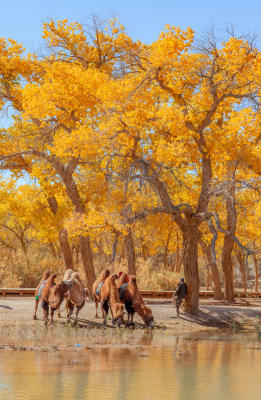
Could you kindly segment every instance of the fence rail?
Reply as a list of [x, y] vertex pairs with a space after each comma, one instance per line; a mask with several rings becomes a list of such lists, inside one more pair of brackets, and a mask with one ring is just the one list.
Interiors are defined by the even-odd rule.
[[[33, 288], [0, 288], [0, 296], [11, 296], [15, 295], [26, 296], [34, 296], [35, 290], [37, 289]], [[141, 293], [143, 297], [156, 298], [154, 297], [161, 298], [170, 298], [172, 297], [174, 292], [172, 291], [168, 291], [146, 290], [140, 290]], [[243, 291], [239, 290], [235, 290], [233, 294], [237, 297], [261, 297], [261, 292], [249, 291], [246, 293]], [[213, 297], [213, 291], [207, 290], [200, 290], [199, 293], [200, 297]], [[88, 290], [86, 288], [85, 291], [86, 295], [88, 294]]]

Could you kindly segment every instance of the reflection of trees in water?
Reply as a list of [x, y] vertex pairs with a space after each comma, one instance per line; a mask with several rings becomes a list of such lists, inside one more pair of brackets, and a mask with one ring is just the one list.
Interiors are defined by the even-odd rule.
[[[172, 348], [155, 349], [152, 347], [145, 349], [138, 346], [133, 349], [114, 347], [104, 349], [88, 350], [50, 354], [38, 352], [2, 352], [0, 359], [0, 366], [1, 376], [5, 376], [6, 382], [20, 400], [48, 398], [55, 398], [67, 400], [76, 399], [90, 400], [103, 398], [107, 400], [127, 399], [154, 399], [169, 400], [175, 398], [184, 400], [197, 398], [201, 400], [207, 399], [224, 400], [228, 398], [235, 399], [244, 398], [248, 399], [261, 398], [258, 394], [259, 370], [256, 366], [261, 363], [261, 352], [248, 349], [245, 343], [232, 341], [208, 340], [185, 340], [179, 336], [173, 337]], [[145, 335], [139, 340], [149, 344], [153, 339], [153, 335]], [[0, 388], [0, 399], [4, 398], [2, 393]], [[251, 385], [251, 397], [249, 390]]]

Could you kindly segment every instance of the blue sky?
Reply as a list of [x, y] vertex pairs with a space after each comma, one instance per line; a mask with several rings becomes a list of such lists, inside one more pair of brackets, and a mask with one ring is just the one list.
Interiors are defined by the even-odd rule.
[[261, 0], [221, 0], [217, 1], [205, 0], [163, 0], [159, 1], [151, 0], [131, 0], [98, 0], [94, 1], [82, 0], [7, 0], [1, 2], [0, 25], [0, 37], [10, 37], [22, 43], [31, 51], [41, 44], [42, 23], [48, 18], [61, 19], [67, 19], [73, 21], [80, 21], [85, 17], [92, 14], [98, 14], [103, 17], [117, 16], [125, 26], [129, 34], [147, 43], [154, 41], [163, 29], [165, 24], [169, 24], [185, 28], [189, 26], [197, 32], [214, 24], [218, 29], [227, 24], [233, 23], [238, 28], [239, 32], [246, 32], [257, 30], [260, 34], [261, 8]]

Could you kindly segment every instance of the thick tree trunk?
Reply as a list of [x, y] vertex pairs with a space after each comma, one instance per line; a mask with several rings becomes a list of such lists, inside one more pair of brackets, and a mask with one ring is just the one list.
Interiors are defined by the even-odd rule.
[[128, 273], [134, 275], [136, 275], [136, 260], [134, 243], [131, 229], [129, 228], [128, 227], [128, 232], [126, 236], [124, 237], [124, 241], [127, 258], [128, 268]]
[[199, 300], [199, 284], [198, 261], [198, 238], [194, 230], [190, 230], [183, 233], [183, 262], [185, 278], [188, 290], [185, 303], [185, 311], [191, 314], [197, 314], [198, 310]]
[[88, 236], [80, 236], [79, 239], [81, 255], [83, 263], [83, 265], [86, 277], [88, 291], [88, 295], [90, 299], [93, 299], [92, 290], [93, 284], [96, 278], [95, 275], [94, 271], [92, 254], [91, 249], [89, 238]]
[[66, 269], [70, 269], [74, 270], [74, 266], [73, 257], [71, 250], [71, 249], [68, 238], [67, 230], [64, 228], [62, 228], [59, 233], [59, 238], [60, 248], [62, 253], [63, 259]]
[[204, 254], [205, 254], [208, 263], [210, 264], [208, 268], [210, 275], [210, 277], [214, 294], [214, 298], [215, 300], [219, 300], [223, 299], [223, 295], [221, 287], [220, 279], [217, 266], [215, 262], [214, 264], [212, 261], [211, 249], [211, 245], [207, 245], [203, 240], [200, 240], [200, 244]]
[[[64, 183], [66, 191], [74, 207], [76, 212], [80, 214], [85, 215], [85, 207], [80, 196], [77, 186], [74, 180], [71, 172], [57, 161], [54, 165], [57, 171], [61, 177]], [[84, 236], [80, 235], [79, 237], [80, 249], [83, 265], [86, 277], [88, 292], [90, 298], [92, 298], [92, 287], [95, 280], [96, 279], [95, 274], [92, 254], [89, 236]]]
[[207, 268], [206, 281], [206, 288], [208, 292], [210, 288], [210, 270], [211, 269]]
[[52, 254], [54, 258], [58, 258], [58, 256], [55, 250], [55, 248], [52, 242], [49, 242], [48, 244]]
[[222, 253], [222, 268], [224, 276], [225, 289], [225, 293], [226, 299], [229, 302], [234, 302], [233, 278], [233, 266], [231, 254], [233, 249], [234, 243], [233, 237], [232, 239], [230, 235], [225, 235]]
[[[177, 244], [175, 262], [175, 266], [176, 272], [180, 273], [181, 265], [180, 255], [179, 251], [180, 252], [179, 242], [180, 238], [179, 240], [179, 236], [177, 233]], [[173, 269], [174, 271], [174, 268]]]
[[255, 291], [258, 292], [258, 264], [256, 255], [254, 254], [253, 256], [255, 268]]
[[240, 268], [240, 269], [242, 276], [243, 281], [244, 289], [245, 294], [247, 294], [246, 282], [246, 278], [245, 263], [241, 252], [237, 252], [236, 255], [236, 257], [238, 261]]
[[[234, 238], [230, 235], [225, 235], [223, 244], [222, 255], [222, 268], [224, 276], [226, 301], [230, 302], [234, 302], [233, 277], [233, 272], [232, 253], [234, 245]], [[234, 175], [235, 171], [233, 171], [232, 178], [229, 170], [230, 179], [228, 179], [227, 186], [226, 204], [227, 218], [227, 226], [226, 230], [235, 235], [237, 221], [237, 217], [235, 199], [235, 184]]]
[[[67, 230], [63, 227], [59, 232], [59, 241], [61, 253], [62, 253], [63, 259], [66, 269], [70, 269], [74, 270], [74, 267], [73, 258], [68, 238]], [[54, 195], [47, 198], [48, 203], [53, 215], [56, 215], [58, 208], [58, 204], [56, 199]]]

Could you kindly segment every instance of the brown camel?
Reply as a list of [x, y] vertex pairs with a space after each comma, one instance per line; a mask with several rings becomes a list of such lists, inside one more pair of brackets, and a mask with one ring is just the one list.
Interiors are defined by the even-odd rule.
[[[99, 279], [96, 280], [93, 285], [93, 296], [95, 303], [96, 309], [96, 313], [95, 318], [99, 318], [98, 315], [98, 303], [100, 302], [101, 298], [101, 289], [104, 283], [109, 276], [110, 275], [110, 271], [109, 269], [105, 269], [100, 275]], [[102, 316], [104, 319], [104, 313], [102, 308]]]
[[43, 275], [41, 280], [38, 285], [35, 291], [35, 310], [33, 318], [35, 320], [37, 320], [37, 315], [36, 315], [38, 307], [39, 302], [41, 298], [43, 288], [45, 284], [51, 273], [50, 270], [46, 270]]
[[77, 320], [79, 312], [83, 307], [85, 303], [85, 293], [84, 286], [80, 277], [78, 273], [77, 272], [73, 272], [70, 277], [69, 281], [72, 285], [68, 292], [68, 297], [66, 300], [66, 304], [68, 321], [70, 324], [70, 319], [72, 315], [74, 310], [74, 306], [76, 306], [76, 313], [75, 317], [74, 324], [77, 324]]
[[154, 319], [151, 308], [146, 305], [138, 289], [136, 280], [136, 276], [130, 274], [129, 278], [129, 282], [127, 288], [124, 293], [123, 300], [125, 304], [125, 307], [128, 313], [128, 324], [131, 317], [131, 323], [133, 323], [133, 318], [135, 311], [142, 318], [144, 322], [148, 327], [153, 328], [154, 326]]
[[[63, 280], [66, 281], [64, 280], [68, 280], [70, 279], [72, 274], [74, 271], [71, 269], [67, 269], [64, 275]], [[57, 311], [57, 317], [60, 318], [61, 318], [60, 310], [60, 306]], [[68, 309], [67, 310], [67, 319], [68, 317], [69, 314]], [[65, 298], [67, 298], [67, 294], [66, 293]]]
[[47, 280], [42, 292], [41, 305], [44, 311], [44, 317], [46, 325], [48, 321], [49, 309], [49, 305], [51, 309], [51, 323], [53, 323], [53, 319], [54, 311], [59, 308], [64, 298], [66, 293], [72, 285], [69, 281], [61, 281], [55, 284], [55, 279], [57, 275], [55, 272]]
[[101, 307], [104, 312], [104, 319], [103, 324], [106, 325], [108, 312], [110, 306], [112, 317], [113, 323], [118, 323], [118, 326], [120, 326], [122, 322], [123, 318], [123, 312], [124, 308], [123, 304], [121, 304], [119, 296], [119, 292], [115, 282], [118, 277], [118, 275], [114, 273], [109, 276], [106, 280], [104, 284], [101, 289]]

